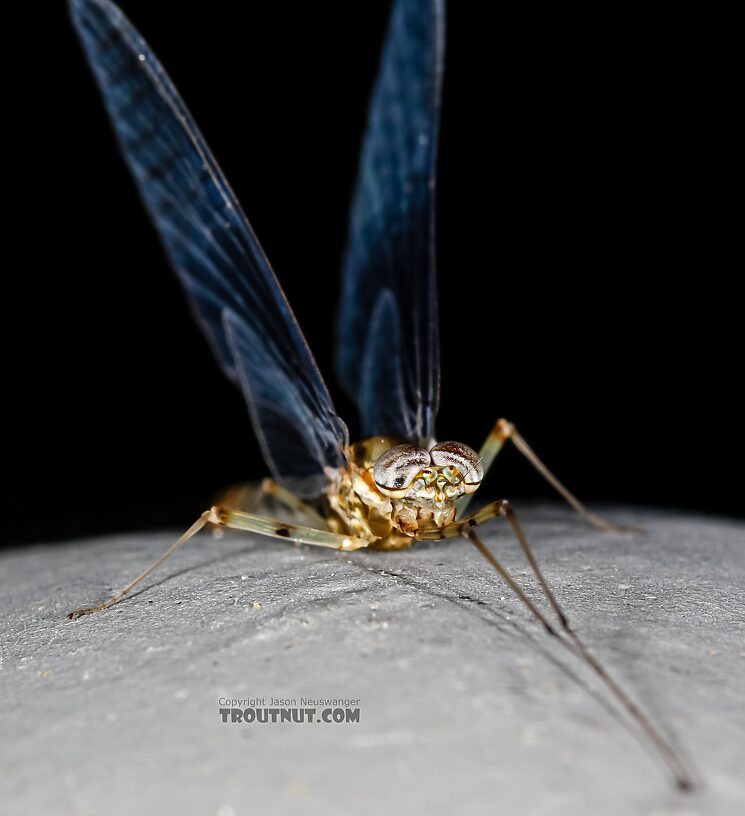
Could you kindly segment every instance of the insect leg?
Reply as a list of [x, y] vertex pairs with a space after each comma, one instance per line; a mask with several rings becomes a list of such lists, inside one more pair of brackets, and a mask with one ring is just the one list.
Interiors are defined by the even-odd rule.
[[479, 526], [494, 518], [506, 515], [504, 508], [506, 501], [495, 501], [484, 506], [475, 513], [457, 520], [444, 528], [419, 531], [415, 537], [421, 540], [438, 540], [448, 538], [456, 538], [464, 535], [464, 529], [469, 526]]
[[133, 580], [118, 593], [106, 601], [94, 607], [81, 609], [72, 612], [67, 615], [68, 619], [75, 619], [85, 615], [106, 609], [120, 602], [137, 585], [178, 549], [201, 530], [209, 522], [209, 511], [205, 511], [200, 517], [188, 530], [142, 573]]
[[[679, 789], [687, 791], [693, 788], [692, 777], [681, 759], [672, 747], [632, 699], [587, 648], [572, 627], [541, 570], [510, 504], [506, 501], [497, 501], [486, 506], [476, 513], [438, 531], [424, 531], [419, 537], [424, 539], [449, 538], [459, 534], [467, 537], [492, 566], [548, 633], [587, 665], [600, 679], [641, 729], [671, 771]], [[499, 515], [506, 517], [544, 594], [557, 616], [561, 626], [560, 630], [556, 629], [528, 597], [507, 570], [476, 534], [474, 528]]]
[[209, 523], [219, 526], [224, 526], [300, 543], [350, 551], [368, 546], [371, 542], [365, 539], [333, 533], [327, 530], [321, 530], [290, 524], [262, 516], [247, 513], [220, 506], [213, 506], [209, 511], [205, 511], [193, 525], [153, 563], [146, 570], [110, 599], [94, 607], [77, 610], [68, 614], [68, 619], [75, 619], [87, 614], [104, 610], [118, 603], [128, 595], [130, 591], [184, 544]]
[[[609, 531], [634, 531], [639, 532], [640, 528], [614, 525], [601, 518], [591, 511], [565, 487], [543, 463], [519, 433], [513, 424], [504, 419], [499, 419], [480, 449], [479, 454], [486, 474], [494, 460], [501, 450], [505, 441], [510, 440], [520, 452], [546, 480], [587, 522], [598, 529]], [[460, 513], [464, 512], [472, 497], [472, 493], [460, 499], [458, 505]]]
[[329, 529], [327, 520], [312, 506], [302, 501], [290, 491], [269, 478], [265, 478], [259, 483], [254, 482], [235, 485], [227, 489], [216, 501], [217, 505], [233, 508], [244, 512], [261, 514], [262, 506], [262, 501], [266, 496], [270, 496], [282, 505], [294, 513], [303, 515], [311, 521], [314, 527], [322, 529]]
[[309, 518], [317, 525], [324, 530], [328, 529], [328, 522], [313, 507], [297, 498], [294, 494], [271, 479], [265, 478], [261, 484], [261, 489], [262, 493], [273, 497], [292, 511], [304, 515]]
[[284, 522], [267, 517], [248, 513], [221, 506], [213, 506], [208, 514], [208, 520], [214, 524], [283, 539], [299, 543], [350, 551], [369, 546], [372, 540], [335, 533], [326, 529], [320, 530]]
[[486, 505], [477, 512], [439, 530], [425, 531], [416, 537], [424, 539], [450, 538], [461, 536], [468, 536], [508, 583], [513, 590], [549, 630], [553, 634], [549, 625], [514, 583], [511, 578], [505, 576], [502, 569], [483, 544], [476, 544], [475, 533], [471, 539], [471, 533], [474, 527], [482, 525], [491, 519], [503, 516], [507, 518], [520, 545], [545, 595], [565, 630], [571, 631], [568, 620], [545, 579], [517, 519], [517, 517], [508, 501], [500, 500]]

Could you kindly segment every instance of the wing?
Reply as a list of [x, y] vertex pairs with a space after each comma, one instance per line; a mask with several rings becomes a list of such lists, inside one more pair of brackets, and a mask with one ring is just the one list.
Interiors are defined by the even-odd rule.
[[[351, 211], [348, 242], [343, 265], [342, 294], [338, 318], [337, 374], [346, 390], [357, 403], [365, 436], [386, 432], [421, 444], [433, 436], [439, 397], [439, 364], [437, 291], [434, 246], [434, 190], [444, 50], [444, 0], [395, 0], [379, 72], [370, 104], [356, 191]], [[385, 384], [395, 360], [400, 367], [389, 387]]]
[[324, 468], [342, 465], [348, 440], [347, 428], [337, 415], [319, 371], [287, 301], [239, 205], [180, 97], [150, 48], [117, 7], [107, 0], [70, 0], [71, 15], [99, 85], [121, 149], [170, 260], [185, 289], [190, 305], [224, 372], [241, 387], [248, 403], [252, 421], [268, 465], [276, 479], [306, 497], [319, 493], [325, 481]]

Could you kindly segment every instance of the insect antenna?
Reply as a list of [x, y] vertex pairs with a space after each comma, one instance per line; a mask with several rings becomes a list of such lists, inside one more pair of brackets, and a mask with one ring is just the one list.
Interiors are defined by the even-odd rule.
[[671, 772], [678, 789], [685, 792], [691, 791], [694, 785], [692, 776], [675, 750], [633, 700], [589, 650], [573, 629], [566, 615], [556, 599], [540, 569], [512, 508], [505, 501], [502, 508], [529, 563], [531, 568], [562, 627], [558, 630], [528, 597], [507, 570], [471, 528], [464, 529], [463, 533], [494, 568], [514, 593], [532, 614], [559, 643], [586, 664], [600, 679], [647, 737]]

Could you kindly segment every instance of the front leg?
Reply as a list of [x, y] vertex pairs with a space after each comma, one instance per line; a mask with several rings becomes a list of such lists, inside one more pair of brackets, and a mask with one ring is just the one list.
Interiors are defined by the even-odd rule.
[[[588, 649], [575, 631], [557, 600], [541, 570], [509, 502], [503, 500], [489, 504], [477, 512], [440, 530], [422, 531], [416, 537], [427, 540], [465, 536], [490, 564], [519, 599], [550, 635], [594, 672], [629, 715], [639, 726], [668, 766], [679, 789], [687, 792], [693, 788], [693, 777], [685, 764], [672, 745], [595, 656]], [[497, 516], [507, 518], [545, 597], [557, 616], [560, 625], [557, 629], [529, 597], [508, 570], [475, 532], [474, 528]]]
[[416, 538], [422, 540], [439, 540], [464, 536], [469, 528], [482, 525], [490, 520], [501, 516], [505, 516], [512, 511], [506, 499], [489, 503], [473, 514], [463, 517], [440, 529], [417, 531]]
[[[630, 526], [623, 526], [615, 525], [603, 519], [591, 511], [562, 484], [539, 458], [519, 433], [513, 424], [504, 419], [499, 419], [482, 446], [478, 453], [483, 465], [485, 476], [506, 441], [510, 440], [520, 452], [556, 491], [590, 524], [596, 528], [606, 531], [635, 532], [642, 532], [641, 528]], [[467, 509], [473, 495], [466, 495], [457, 503], [461, 514]]]
[[564, 629], [570, 630], [568, 619], [558, 603], [542, 572], [523, 532], [513, 508], [507, 500], [499, 500], [486, 505], [478, 511], [439, 530], [424, 531], [416, 537], [426, 540], [450, 538], [463, 536], [469, 539], [490, 562], [512, 589], [544, 625], [550, 633], [554, 634], [550, 625], [496, 560], [493, 555], [473, 533], [473, 528], [484, 524], [493, 518], [506, 517], [546, 597]]

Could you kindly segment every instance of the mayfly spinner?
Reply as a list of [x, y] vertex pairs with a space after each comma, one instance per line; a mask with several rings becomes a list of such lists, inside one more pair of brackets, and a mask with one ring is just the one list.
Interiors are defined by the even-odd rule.
[[[367, 547], [398, 549], [419, 541], [464, 536], [478, 549], [547, 632], [588, 665], [601, 679], [666, 762], [680, 788], [691, 788], [690, 776], [671, 746], [582, 643], [565, 616], [541, 571], [508, 501], [496, 501], [467, 516], [467, 505], [505, 442], [510, 441], [588, 522], [601, 529], [613, 529], [570, 494], [545, 467], [510, 422], [499, 420], [478, 454], [462, 442], [436, 441], [435, 424], [439, 394], [438, 312], [434, 249], [435, 176], [444, 48], [443, 0], [398, 0], [394, 4], [376, 86], [372, 95], [344, 261], [337, 362], [339, 378], [359, 409], [364, 439], [351, 445], [346, 426], [335, 411], [323, 379], [278, 282], [237, 201], [178, 93], [149, 46], [110, 0], [71, 0], [72, 17], [98, 82], [122, 152], [194, 312], [224, 373], [241, 388], [272, 479], [262, 487], [306, 525], [275, 520], [227, 503], [211, 507], [159, 559], [115, 596], [96, 606], [71, 612], [70, 619], [106, 609], [121, 601], [148, 574], [206, 525], [234, 528], [300, 543], [349, 551]], [[507, 519], [557, 621], [556, 625], [533, 602], [476, 533], [476, 528], [497, 516]]]

